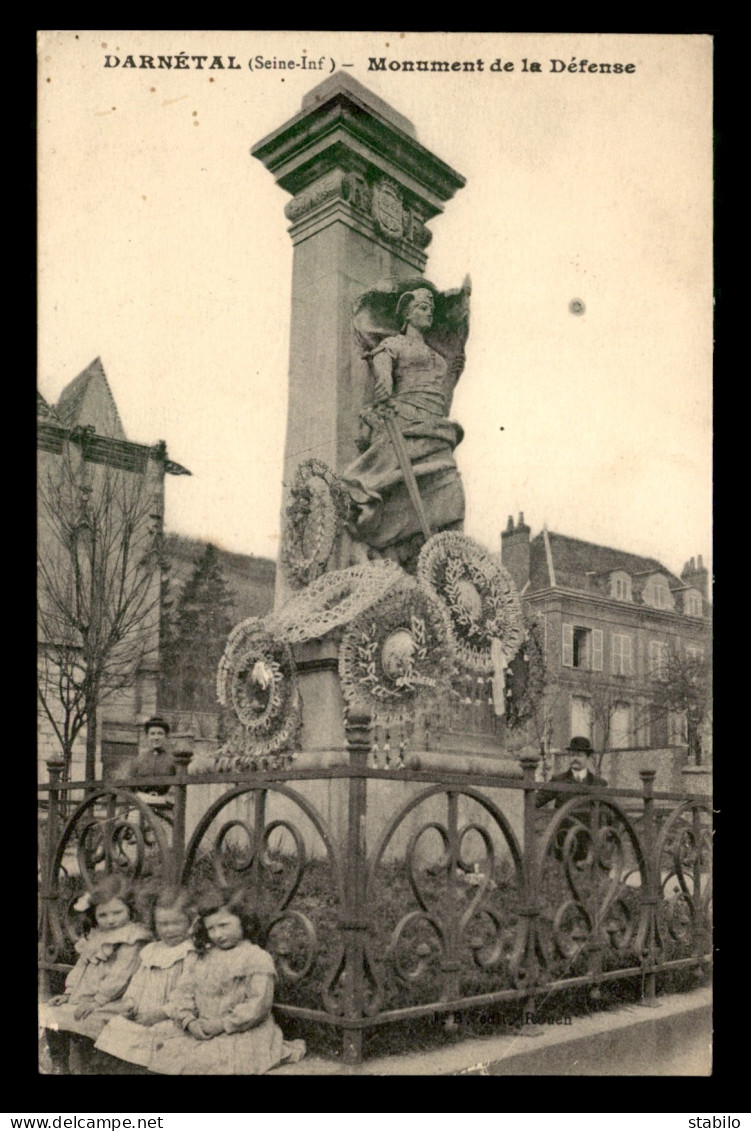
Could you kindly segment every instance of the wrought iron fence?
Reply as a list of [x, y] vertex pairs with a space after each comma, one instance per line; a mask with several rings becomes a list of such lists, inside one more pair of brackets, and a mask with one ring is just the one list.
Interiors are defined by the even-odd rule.
[[[347, 766], [188, 776], [189, 753], [177, 754], [178, 776], [153, 782], [172, 786], [173, 802], [147, 804], [126, 786], [95, 782], [63, 783], [59, 764], [50, 762], [50, 784], [40, 787], [47, 804], [47, 831], [40, 863], [42, 978], [47, 991], [52, 973], [70, 968], [77, 931], [73, 903], [100, 874], [116, 871], [189, 883], [204, 879], [250, 888], [267, 926], [267, 948], [275, 958], [278, 974], [275, 1009], [281, 1014], [338, 1028], [346, 1062], [361, 1060], [365, 1030], [389, 1022], [504, 1002], [521, 1002], [534, 1012], [545, 998], [575, 986], [597, 987], [612, 979], [639, 979], [644, 1000], [654, 1000], [659, 972], [685, 967], [699, 970], [711, 961], [711, 808], [705, 798], [654, 791], [654, 771], [641, 771], [642, 790], [582, 789], [568, 784], [544, 784], [558, 807], [550, 814], [536, 806], [535, 758], [522, 760], [523, 778], [404, 769], [389, 771], [371, 766], [368, 719], [349, 719]], [[368, 802], [377, 781], [409, 783], [408, 792], [375, 829]], [[224, 787], [185, 836], [189, 793], [207, 785]], [[311, 800], [311, 782], [341, 791], [338, 821]]]

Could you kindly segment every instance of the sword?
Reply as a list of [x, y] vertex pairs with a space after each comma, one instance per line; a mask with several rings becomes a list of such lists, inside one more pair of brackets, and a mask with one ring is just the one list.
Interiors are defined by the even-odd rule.
[[430, 539], [432, 532], [416, 480], [403, 435], [393, 415], [388, 412], [383, 412], [382, 417], [386, 430], [394, 449], [407, 489], [411, 501], [414, 507], [424, 536], [426, 541]]

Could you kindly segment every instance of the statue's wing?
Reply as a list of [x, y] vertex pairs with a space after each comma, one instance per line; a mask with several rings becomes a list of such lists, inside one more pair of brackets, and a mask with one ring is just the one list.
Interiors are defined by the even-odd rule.
[[448, 379], [452, 388], [456, 383], [464, 370], [465, 360], [464, 347], [469, 334], [469, 300], [471, 292], [470, 276], [466, 276], [461, 288], [450, 290], [436, 295], [436, 305], [433, 326], [425, 335], [426, 342], [446, 359], [448, 366]]
[[438, 293], [436, 297], [436, 305], [434, 325], [435, 329], [444, 328], [448, 330], [453, 329], [457, 330], [468, 322], [469, 312], [469, 301], [471, 293], [471, 279], [467, 274], [461, 287]]

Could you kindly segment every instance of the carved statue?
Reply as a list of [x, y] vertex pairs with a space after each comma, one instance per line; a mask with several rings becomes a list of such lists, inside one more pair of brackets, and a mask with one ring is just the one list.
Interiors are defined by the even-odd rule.
[[341, 475], [350, 492], [353, 506], [349, 529], [355, 540], [408, 566], [427, 537], [443, 529], [463, 529], [464, 494], [453, 451], [464, 435], [460, 425], [448, 419], [454, 389], [465, 363], [464, 346], [468, 335], [469, 281], [467, 277], [461, 289], [442, 293], [425, 279], [391, 280], [362, 295], [355, 307], [355, 334], [367, 358], [374, 384], [374, 401], [361, 412], [358, 446], [362, 454]]

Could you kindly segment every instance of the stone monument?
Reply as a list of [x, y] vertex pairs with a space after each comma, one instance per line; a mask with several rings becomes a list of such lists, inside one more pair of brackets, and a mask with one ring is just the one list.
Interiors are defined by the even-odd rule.
[[[418, 142], [413, 124], [345, 73], [337, 73], [305, 95], [300, 113], [250, 150], [292, 196], [285, 209], [294, 246], [288, 416], [284, 460], [283, 541], [273, 613], [264, 620], [250, 618], [231, 633], [219, 673], [219, 700], [232, 707], [240, 725], [227, 748], [229, 759], [300, 749], [309, 761], [346, 761], [345, 717], [370, 717], [386, 764], [404, 764], [405, 753], [440, 746], [440, 736], [429, 742], [421, 727], [435, 713], [428, 704], [451, 698], [498, 718], [504, 712], [504, 672], [526, 637], [519, 600], [509, 576], [480, 546], [463, 536], [464, 494], [454, 452], [464, 433], [449, 416], [454, 388], [464, 369], [469, 322], [470, 281], [443, 293], [424, 274], [431, 234], [426, 226], [464, 184], [464, 178]], [[498, 736], [458, 734], [454, 746], [463, 753], [498, 757]]]

